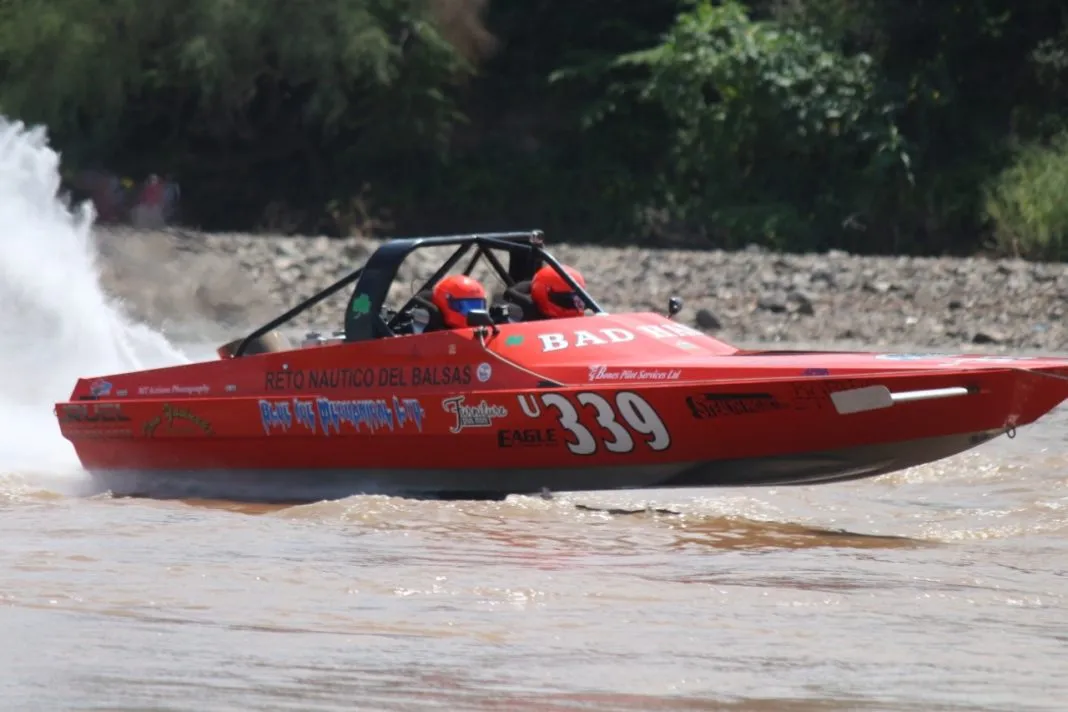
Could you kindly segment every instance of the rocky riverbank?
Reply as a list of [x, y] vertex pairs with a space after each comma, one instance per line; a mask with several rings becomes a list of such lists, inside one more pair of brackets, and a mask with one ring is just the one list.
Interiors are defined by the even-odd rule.
[[[923, 347], [943, 350], [1060, 352], [1068, 349], [1068, 329], [1063, 320], [1068, 289], [1068, 265], [1030, 263], [1014, 260], [858, 257], [842, 253], [787, 255], [753, 250], [740, 252], [661, 250], [575, 246], [549, 243], [550, 250], [561, 260], [583, 270], [591, 293], [609, 311], [664, 310], [670, 295], [680, 296], [686, 305], [679, 318], [736, 344], [801, 343], [848, 347]], [[133, 316], [182, 338], [218, 338], [266, 321], [361, 264], [379, 242], [361, 238], [343, 240], [96, 228], [104, 289], [121, 300]], [[298, 327], [339, 325], [346, 292], [320, 306], [296, 323]], [[404, 282], [428, 276], [441, 261], [442, 252], [410, 256], [401, 275]]]

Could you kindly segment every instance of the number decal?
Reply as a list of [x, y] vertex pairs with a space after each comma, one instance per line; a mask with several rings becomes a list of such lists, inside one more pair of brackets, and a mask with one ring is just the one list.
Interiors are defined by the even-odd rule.
[[558, 419], [560, 426], [569, 432], [578, 441], [574, 443], [568, 442], [567, 445], [571, 452], [578, 455], [590, 455], [596, 452], [597, 445], [592, 434], [587, 428], [578, 422], [578, 413], [569, 400], [558, 394], [546, 394], [542, 396], [542, 401], [545, 406], [555, 408], [559, 413]]
[[668, 448], [671, 443], [670, 435], [662, 420], [654, 408], [644, 399], [635, 393], [627, 392], [620, 392], [616, 399], [617, 408], [625, 421], [635, 432], [651, 437], [646, 444], [655, 451], [662, 451]]
[[[581, 392], [575, 398], [581, 407], [592, 406], [596, 413], [596, 423], [609, 433], [611, 439], [600, 443], [609, 453], [631, 453], [635, 447], [635, 440], [630, 431], [645, 437], [639, 438], [653, 451], [662, 451], [671, 446], [671, 437], [659, 414], [643, 397], [631, 392], [621, 392], [616, 395], [614, 407], [604, 396], [590, 392]], [[567, 397], [557, 393], [543, 394], [540, 399], [545, 406], [556, 409], [559, 425], [571, 435], [575, 442], [565, 442], [572, 453], [578, 455], [594, 455], [598, 449], [598, 442], [589, 428], [579, 422], [579, 411]], [[532, 399], [529, 408], [524, 396], [519, 396], [524, 412], [534, 418], [536, 414], [536, 406]]]
[[596, 410], [597, 424], [610, 432], [613, 440], [602, 443], [606, 450], [615, 453], [623, 453], [633, 451], [634, 443], [628, 431], [616, 422], [616, 416], [610, 404], [601, 395], [586, 392], [578, 394], [576, 399], [582, 405], [593, 405]]

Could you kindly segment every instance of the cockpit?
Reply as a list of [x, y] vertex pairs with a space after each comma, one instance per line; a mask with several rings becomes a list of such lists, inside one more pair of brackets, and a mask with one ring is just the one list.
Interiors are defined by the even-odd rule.
[[[545, 319], [536, 305], [532, 293], [532, 281], [536, 272], [546, 266], [558, 274], [562, 290], [549, 296], [564, 306], [587, 314], [604, 312], [595, 300], [545, 248], [541, 231], [395, 239], [385, 242], [373, 253], [363, 267], [349, 274], [243, 338], [219, 348], [220, 357], [228, 358], [280, 350], [278, 342], [285, 341], [276, 330], [302, 313], [349, 286], [354, 285], [345, 310], [342, 329], [328, 335], [310, 333], [300, 345], [306, 347], [425, 333], [445, 328], [440, 309], [433, 303], [432, 290], [441, 279], [455, 271], [463, 258], [471, 255], [459, 274], [471, 275], [479, 265], [499, 279], [498, 287], [486, 301], [474, 300], [456, 304], [457, 309], [465, 313], [470, 323], [504, 323]], [[387, 302], [405, 260], [416, 251], [434, 247], [454, 248], [450, 256], [417, 287], [409, 291], [410, 296], [398, 307], [392, 309]]]

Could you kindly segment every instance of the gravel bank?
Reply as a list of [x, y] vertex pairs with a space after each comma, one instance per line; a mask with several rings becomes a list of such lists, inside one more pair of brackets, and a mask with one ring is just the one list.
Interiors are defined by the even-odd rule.
[[[927, 347], [941, 350], [1058, 352], [1068, 350], [1068, 329], [1063, 320], [1068, 289], [1068, 265], [973, 258], [872, 258], [838, 253], [795, 255], [751, 251], [733, 252], [584, 247], [549, 243], [549, 249], [561, 260], [582, 269], [592, 294], [610, 311], [664, 310], [669, 297], [676, 294], [686, 302], [679, 319], [706, 329], [718, 337], [738, 344], [802, 343], [849, 347]], [[180, 338], [221, 338], [265, 321], [359, 265], [379, 242], [361, 238], [341, 239], [162, 232], [96, 228], [105, 290], [122, 300], [133, 316]], [[345, 293], [309, 313], [297, 326], [339, 324]], [[429, 275], [443, 256], [422, 251], [409, 258], [401, 275], [405, 281]]]

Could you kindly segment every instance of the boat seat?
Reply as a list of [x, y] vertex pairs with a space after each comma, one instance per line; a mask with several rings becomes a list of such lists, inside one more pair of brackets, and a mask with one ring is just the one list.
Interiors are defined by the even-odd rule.
[[414, 296], [414, 306], [421, 308], [427, 311], [429, 315], [429, 321], [423, 332], [424, 333], [443, 330], [446, 328], [441, 312], [432, 300], [432, 290], [424, 290]]
[[536, 306], [531, 295], [531, 282], [529, 279], [519, 282], [505, 290], [504, 295], [505, 300], [519, 307], [522, 312], [522, 322], [541, 320], [543, 318]]
[[[261, 354], [274, 353], [291, 350], [293, 346], [289, 339], [282, 333], [276, 330], [253, 339], [249, 343], [242, 357]], [[239, 337], [219, 347], [216, 352], [222, 360], [232, 358], [234, 353], [246, 337]]]

